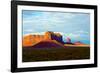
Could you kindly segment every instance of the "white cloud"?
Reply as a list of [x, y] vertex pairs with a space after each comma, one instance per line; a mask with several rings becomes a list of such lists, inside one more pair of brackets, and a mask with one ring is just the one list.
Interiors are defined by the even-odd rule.
[[69, 33], [69, 34], [66, 35], [73, 38], [78, 38], [82, 35], [80, 34]]
[[32, 32], [34, 30], [32, 29], [27, 29], [22, 31], [26, 32]]
[[25, 34], [24, 35], [24, 36], [29, 35], [44, 35], [45, 32], [40, 32], [32, 33], [33, 32]]
[[89, 34], [89, 32], [81, 30], [80, 31], [76, 31], [76, 33], [83, 34]]
[[75, 39], [80, 40], [89, 40], [90, 38], [89, 32], [81, 31], [80, 30], [78, 34], [77, 30], [76, 32], [70, 33], [60, 33], [62, 34], [64, 39], [67, 39], [65, 38], [70, 37], [72, 39], [77, 40]]

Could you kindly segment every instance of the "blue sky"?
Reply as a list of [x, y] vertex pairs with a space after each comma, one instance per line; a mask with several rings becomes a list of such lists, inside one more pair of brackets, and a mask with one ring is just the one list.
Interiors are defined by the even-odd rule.
[[45, 11], [36, 11], [28, 10], [24, 10], [22, 11], [23, 19], [23, 35], [28, 34], [45, 32], [46, 31], [60, 32], [63, 36], [64, 40], [68, 37], [70, 37], [71, 38], [73, 42], [78, 41], [82, 41], [84, 43], [89, 44], [90, 42], [90, 14], [86, 13], [67, 12], [57, 12], [47, 11], [49, 12]]

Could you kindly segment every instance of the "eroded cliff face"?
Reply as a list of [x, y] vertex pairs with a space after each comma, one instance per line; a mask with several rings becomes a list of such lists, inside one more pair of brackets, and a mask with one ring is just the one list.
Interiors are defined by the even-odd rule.
[[28, 35], [23, 37], [23, 43], [22, 41], [23, 46], [31, 46], [38, 42], [42, 41], [43, 39], [44, 41], [44, 36], [40, 35]]
[[40, 42], [41, 41], [45, 41], [49, 40], [50, 41], [55, 40], [59, 42], [62, 42], [62, 35], [60, 33], [56, 33], [49, 31], [47, 33], [46, 31], [44, 35], [28, 35], [23, 37], [22, 45], [26, 47], [27, 46], [33, 46], [35, 44]]

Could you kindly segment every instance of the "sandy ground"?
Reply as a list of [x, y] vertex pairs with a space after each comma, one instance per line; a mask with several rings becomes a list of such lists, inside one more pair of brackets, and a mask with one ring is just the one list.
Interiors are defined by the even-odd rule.
[[65, 46], [68, 47], [66, 46], [71, 47], [90, 47], [90, 45], [76, 45], [67, 44], [63, 45]]

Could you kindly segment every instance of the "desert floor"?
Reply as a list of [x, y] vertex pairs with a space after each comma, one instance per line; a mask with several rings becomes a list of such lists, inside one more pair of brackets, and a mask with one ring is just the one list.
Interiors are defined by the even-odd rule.
[[22, 51], [22, 61], [25, 62], [30, 62], [45, 61], [50, 61], [65, 60], [76, 60], [85, 59], [89, 59], [90, 57], [90, 47], [88, 46], [73, 46], [69, 45], [71, 46], [66, 45], [66, 48], [40, 48], [42, 49], [38, 48], [26, 48], [24, 47]]

